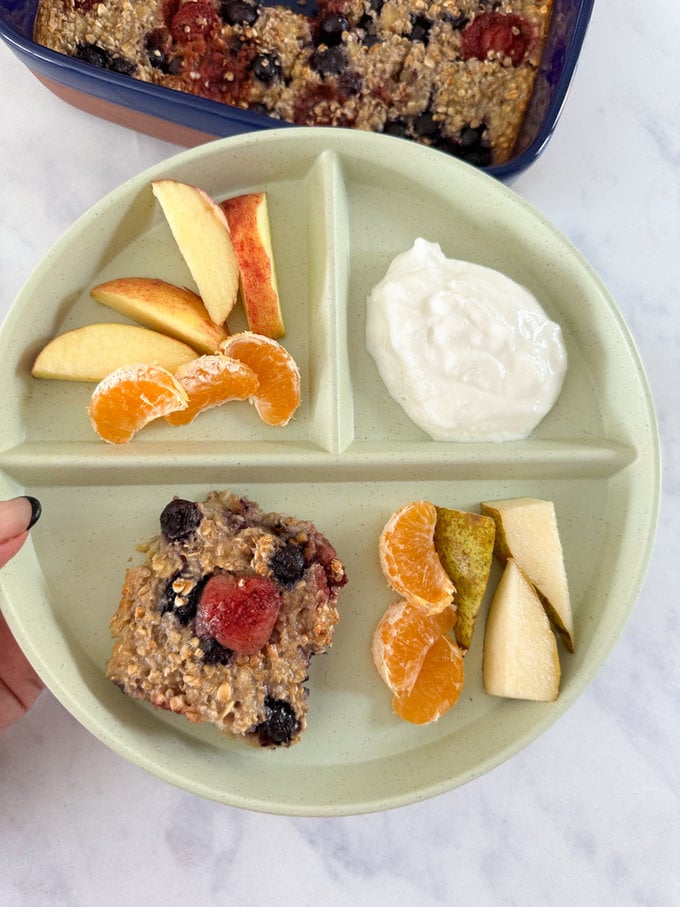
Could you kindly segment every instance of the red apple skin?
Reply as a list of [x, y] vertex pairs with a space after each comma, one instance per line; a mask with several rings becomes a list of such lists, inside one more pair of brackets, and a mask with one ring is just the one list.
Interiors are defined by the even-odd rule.
[[100, 303], [106, 305], [151, 328], [182, 340], [201, 352], [212, 353], [228, 335], [228, 331], [213, 323], [200, 297], [192, 291], [156, 278], [138, 277], [128, 277], [115, 279], [91, 288], [90, 295]]
[[222, 207], [226, 215], [241, 273], [241, 297], [250, 330], [277, 340], [286, 335], [280, 304], [270, 233], [266, 194], [262, 192], [241, 195], [222, 202]]

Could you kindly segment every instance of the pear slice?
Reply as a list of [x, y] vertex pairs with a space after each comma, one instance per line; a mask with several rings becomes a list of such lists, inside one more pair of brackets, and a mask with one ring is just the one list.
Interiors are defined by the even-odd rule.
[[496, 696], [538, 701], [553, 701], [558, 697], [561, 672], [556, 640], [544, 608], [533, 586], [513, 559], [509, 558], [489, 609], [485, 630], [483, 660], [483, 682], [486, 693]]
[[152, 182], [152, 191], [161, 206], [178, 248], [192, 275], [204, 304], [213, 322], [220, 326], [224, 324], [238, 297], [240, 282], [240, 271], [225, 212], [203, 189], [172, 179], [159, 179]]
[[142, 362], [161, 366], [173, 373], [178, 367], [196, 359], [198, 355], [194, 349], [181, 341], [141, 326], [116, 323], [96, 323], [71, 330], [57, 336], [46, 345], [37, 356], [32, 369], [32, 375], [37, 378], [70, 381], [99, 382], [117, 368]]
[[559, 535], [554, 505], [551, 501], [529, 498], [512, 499], [484, 502], [481, 506], [482, 513], [491, 516], [496, 523], [495, 554], [503, 564], [510, 556], [514, 559], [537, 589], [549, 616], [568, 650], [574, 652], [574, 633], [572, 612], [562, 547]]
[[454, 631], [459, 646], [464, 653], [469, 650], [476, 620], [488, 582], [493, 556], [495, 533], [495, 522], [491, 517], [437, 506], [437, 519], [434, 534], [434, 543], [442, 565], [456, 588], [454, 600], [457, 611], [457, 618]]

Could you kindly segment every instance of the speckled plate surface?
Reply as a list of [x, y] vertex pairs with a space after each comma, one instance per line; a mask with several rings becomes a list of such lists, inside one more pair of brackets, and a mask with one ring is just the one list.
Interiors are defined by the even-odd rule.
[[[0, 574], [3, 611], [23, 647], [55, 695], [81, 722], [116, 752], [185, 790], [236, 806], [289, 815], [337, 815], [385, 809], [430, 797], [476, 778], [517, 752], [549, 727], [587, 686], [614, 644], [634, 604], [650, 554], [657, 515], [660, 467], [656, 424], [646, 380], [627, 328], [601, 282], [571, 245], [535, 211], [505, 187], [458, 161], [398, 139], [342, 130], [279, 130], [223, 140], [181, 154], [126, 183], [83, 216], [54, 247], [26, 284], [0, 332], [1, 419], [0, 493], [4, 498], [26, 490], [42, 499], [45, 512], [28, 545]], [[200, 499], [212, 488], [232, 488], [273, 510], [311, 519], [332, 539], [351, 577], [341, 596], [341, 620], [332, 651], [312, 662], [309, 727], [301, 743], [287, 750], [260, 751], [127, 698], [104, 677], [111, 645], [107, 621], [117, 606], [125, 567], [136, 560], [135, 544], [156, 532], [161, 508], [175, 494]], [[295, 420], [283, 429], [267, 428], [245, 402], [207, 413], [190, 426], [150, 425], [128, 447], [109, 447], [94, 436], [85, 412], [92, 385], [32, 380], [29, 369], [43, 342], [71, 327], [117, 317], [87, 295], [92, 284], [115, 276], [146, 275], [192, 285], [148, 184], [161, 175], [196, 183], [219, 199], [247, 191], [266, 190], [288, 335], [284, 341], [302, 369], [303, 403]], [[372, 666], [369, 650], [372, 629], [393, 596], [381, 575], [377, 555], [378, 533], [394, 509], [419, 497], [447, 507], [477, 509], [481, 500], [520, 495], [551, 498], [557, 509], [575, 612], [576, 653], [561, 652], [563, 675], [561, 697], [553, 704], [508, 701], [485, 696], [480, 675], [485, 608], [466, 662], [466, 684], [459, 704], [436, 724], [417, 729], [392, 715], [389, 694]], [[507, 444], [440, 444], [428, 439], [388, 396], [364, 347], [365, 294], [418, 235], [441, 244], [445, 254], [497, 268], [527, 286], [564, 330], [570, 365], [560, 401], [527, 441]]]

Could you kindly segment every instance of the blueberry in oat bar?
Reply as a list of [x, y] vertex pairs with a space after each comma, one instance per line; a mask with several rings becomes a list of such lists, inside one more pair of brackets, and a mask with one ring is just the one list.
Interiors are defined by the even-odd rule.
[[227, 491], [210, 493], [203, 503], [174, 498], [161, 512], [160, 533], [139, 548], [147, 554], [144, 564], [127, 569], [121, 602], [109, 625], [115, 642], [106, 675], [128, 695], [181, 714], [195, 722], [209, 721], [222, 731], [266, 747], [297, 744], [306, 726], [309, 664], [311, 657], [329, 649], [339, 617], [337, 606], [339, 590], [347, 581], [346, 570], [329, 541], [310, 522], [263, 511], [256, 503]]
[[286, 6], [260, 0], [40, 0], [34, 32], [36, 42], [101, 68], [299, 125], [326, 125], [355, 128], [396, 135], [443, 150], [479, 166], [504, 162], [511, 156], [533, 88], [552, 14], [552, 0], [319, 0], [318, 7]]

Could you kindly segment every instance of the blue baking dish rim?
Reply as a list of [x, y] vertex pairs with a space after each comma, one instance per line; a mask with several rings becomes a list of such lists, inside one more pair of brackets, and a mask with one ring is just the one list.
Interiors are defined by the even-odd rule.
[[533, 163], [544, 150], [555, 129], [566, 101], [580, 55], [585, 36], [590, 20], [595, 0], [581, 0], [577, 10], [571, 39], [561, 67], [560, 75], [556, 80], [555, 87], [543, 119], [543, 124], [538, 130], [530, 144], [519, 154], [506, 164], [494, 165], [484, 168], [484, 172], [502, 180], [517, 174]]
[[[217, 137], [261, 129], [278, 128], [294, 125], [245, 110], [229, 107], [229, 116], [234, 122], [234, 128], [230, 130], [224, 115], [225, 105], [182, 92], [169, 89], [86, 64], [75, 58], [50, 50], [24, 37], [0, 17], [0, 35], [29, 69], [68, 87], [81, 91], [99, 99], [123, 106], [140, 113], [174, 122]], [[163, 114], [166, 109], [180, 113], [181, 118]], [[129, 99], [134, 96], [138, 104], [132, 104]]]
[[[210, 136], [224, 137], [250, 131], [289, 127], [294, 128], [294, 124], [250, 111], [229, 106], [229, 119], [224, 116], [225, 104], [137, 80], [127, 76], [94, 67], [39, 45], [22, 35], [3, 15], [10, 10], [25, 27], [31, 27], [35, 12], [28, 13], [24, 0], [7, 0], [0, 8], [0, 35], [29, 68], [64, 85], [140, 113], [180, 124]], [[527, 147], [507, 163], [480, 168], [483, 172], [500, 180], [507, 180], [527, 168], [542, 153], [554, 131], [567, 98], [594, 5], [594, 0], [580, 0], [575, 15], [573, 29], [564, 57], [559, 62], [560, 68], [540, 127]], [[135, 96], [140, 103], [134, 107], [130, 102], [130, 96]], [[81, 85], [84, 78], [88, 84], [87, 90]], [[542, 75], [550, 80], [549, 70]]]

